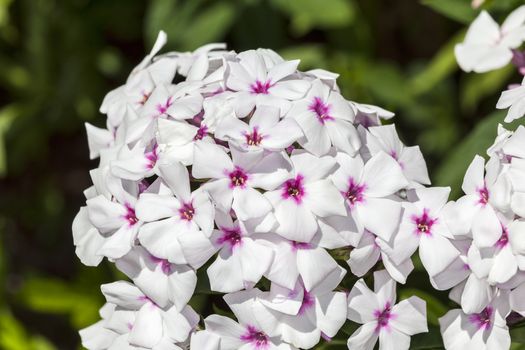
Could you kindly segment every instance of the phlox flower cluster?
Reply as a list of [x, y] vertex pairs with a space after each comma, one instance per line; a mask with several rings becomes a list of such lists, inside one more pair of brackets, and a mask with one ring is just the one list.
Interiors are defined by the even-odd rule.
[[[362, 325], [348, 338], [348, 349], [373, 349], [378, 341], [380, 349], [409, 349], [411, 336], [427, 331], [425, 300], [415, 296], [397, 301], [396, 284], [404, 284], [414, 268], [413, 257], [416, 251], [434, 289], [451, 290], [450, 297], [461, 306], [439, 319], [446, 349], [472, 348], [505, 349], [511, 345], [506, 319], [512, 310], [525, 315], [523, 274], [525, 270], [525, 219], [525, 127], [512, 132], [500, 127], [498, 138], [488, 151], [489, 161], [477, 156], [467, 171], [463, 185], [464, 197], [450, 203], [448, 187], [431, 187], [425, 162], [418, 146], [404, 146], [392, 124], [381, 125], [394, 114], [378, 107], [345, 100], [338, 87], [336, 74], [320, 69], [303, 72], [298, 70], [299, 60], [287, 61], [271, 50], [227, 51], [222, 44], [210, 44], [191, 52], [159, 53], [167, 39], [162, 31], [152, 50], [132, 72], [124, 85], [107, 94], [99, 110], [107, 116], [105, 128], [86, 124], [91, 159], [99, 158], [98, 167], [90, 172], [93, 185], [84, 192], [86, 199], [72, 225], [77, 256], [87, 266], [97, 266], [105, 257], [129, 278], [100, 286], [107, 302], [100, 310], [101, 321], [80, 331], [83, 345], [89, 350], [148, 349], [160, 350], [310, 349], [337, 336], [346, 321]], [[221, 295], [225, 310], [197, 313], [194, 297], [203, 291]]]

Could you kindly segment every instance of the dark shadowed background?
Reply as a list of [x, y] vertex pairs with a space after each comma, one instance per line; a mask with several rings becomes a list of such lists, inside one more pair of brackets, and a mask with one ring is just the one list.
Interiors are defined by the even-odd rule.
[[[164, 29], [170, 38], [166, 50], [192, 50], [208, 42], [223, 41], [236, 51], [260, 47], [272, 48], [287, 58], [301, 58], [301, 69], [323, 68], [340, 73], [339, 84], [348, 99], [379, 105], [395, 112], [398, 131], [407, 144], [419, 144], [427, 160], [434, 185], [452, 185], [455, 197], [464, 172], [474, 154], [483, 152], [493, 139], [503, 114], [493, 112], [500, 91], [509, 83], [522, 80], [512, 67], [480, 75], [459, 73], [453, 54], [453, 44], [461, 40], [467, 25], [477, 14], [468, 0], [312, 0], [150, 0], [0, 0], [0, 281], [4, 287], [0, 289], [0, 349], [13, 350], [79, 349], [77, 330], [98, 320], [97, 310], [103, 302], [98, 285], [121, 277], [109, 264], [103, 263], [97, 268], [83, 267], [75, 257], [71, 234], [71, 221], [84, 201], [82, 191], [90, 185], [88, 172], [97, 162], [89, 160], [84, 121], [103, 127], [105, 118], [97, 111], [105, 93], [123, 83], [132, 67], [149, 51], [159, 30]], [[421, 344], [440, 346], [436, 330], [437, 320], [451, 304], [444, 293], [433, 292], [423, 271], [414, 272], [400, 296], [417, 293], [427, 299], [432, 334], [413, 340], [414, 350]], [[492, 0], [483, 4], [499, 21], [520, 4], [522, 0]], [[211, 309], [212, 298], [202, 297], [194, 303], [204, 309]], [[318, 347], [345, 349], [344, 344]]]

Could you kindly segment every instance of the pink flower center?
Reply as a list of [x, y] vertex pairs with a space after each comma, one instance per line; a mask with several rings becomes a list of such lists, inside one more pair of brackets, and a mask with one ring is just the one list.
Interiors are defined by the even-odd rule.
[[269, 80], [262, 82], [259, 80], [258, 80], [250, 86], [251, 92], [255, 94], [268, 94], [269, 90], [273, 85]]
[[304, 290], [303, 295], [303, 299], [299, 310], [298, 313], [300, 315], [304, 314], [307, 310], [314, 306], [315, 302], [315, 300], [314, 298], [308, 291]]
[[156, 108], [159, 113], [159, 115], [165, 114], [170, 106], [173, 104], [172, 99], [172, 97], [169, 97], [164, 104], [157, 104]]
[[171, 274], [172, 270], [172, 268], [171, 264], [168, 260], [159, 258], [156, 257], [151, 255], [150, 258], [153, 262], [161, 266], [161, 269], [163, 273], [167, 275]]
[[348, 182], [348, 189], [344, 194], [344, 195], [349, 202], [352, 207], [356, 202], [362, 202], [364, 196], [363, 196], [366, 185], [364, 184], [359, 184], [355, 182], [353, 178], [350, 178]]
[[136, 216], [134, 208], [130, 205], [129, 204], [125, 204], [125, 207], [127, 212], [124, 217], [128, 222], [129, 226], [133, 226], [138, 223], [139, 220], [138, 219]]
[[145, 157], [147, 161], [147, 166], [146, 164], [147, 169], [153, 169], [155, 166], [158, 159], [158, 145], [155, 145], [152, 150], [153, 151], [147, 152], [145, 153]]
[[237, 166], [236, 165], [235, 170], [234, 170], [228, 174], [228, 175], [230, 179], [230, 187], [239, 187], [244, 188], [246, 183], [248, 179], [248, 176], [246, 172], [241, 168]]
[[489, 192], [486, 186], [485, 186], [482, 188], [477, 190], [479, 198], [478, 203], [482, 204], [480, 205], [485, 205], [488, 203], [489, 199]]
[[509, 242], [508, 231], [506, 227], [502, 225], [501, 224], [502, 231], [501, 235], [497, 242], [495, 243], [495, 247], [496, 247], [500, 249], [504, 248], [508, 243]]
[[429, 210], [425, 208], [422, 215], [420, 216], [413, 216], [412, 219], [413, 222], [416, 226], [416, 234], [424, 234], [431, 235], [431, 229], [433, 225], [437, 222], [437, 218], [433, 218], [429, 216], [428, 211]]
[[141, 94], [142, 95], [141, 98], [138, 103], [141, 105], [144, 105], [147, 101], [151, 95], [151, 92], [147, 93], [149, 92], [142, 91]]
[[482, 312], [475, 314], [469, 315], [468, 320], [473, 324], [479, 329], [486, 329], [490, 328], [491, 324], [492, 323], [491, 318], [493, 314], [493, 310], [492, 307], [488, 306]]
[[189, 203], [184, 203], [183, 205], [179, 210], [179, 214], [182, 220], [188, 221], [192, 221], [193, 218], [195, 213], [195, 210], [191, 202]]
[[245, 342], [254, 345], [256, 349], [267, 349], [268, 347], [269, 340], [267, 335], [263, 332], [256, 329], [255, 327], [251, 326], [247, 326], [246, 331], [245, 333], [240, 336], [240, 339]]
[[323, 124], [327, 121], [334, 120], [334, 118], [333, 117], [329, 115], [330, 111], [330, 106], [323, 101], [320, 97], [314, 97], [314, 99], [310, 105], [309, 104], [309, 109], [315, 113], [320, 123]]
[[309, 249], [312, 247], [310, 243], [305, 242], [291, 241], [292, 249], [294, 251], [296, 251], [302, 249]]
[[290, 198], [294, 200], [298, 204], [302, 203], [302, 198], [305, 194], [303, 182], [304, 179], [303, 176], [299, 174], [295, 179], [290, 179], [285, 182], [283, 189], [282, 196], [285, 200]]
[[260, 134], [258, 130], [258, 127], [254, 127], [252, 132], [251, 133], [247, 133], [245, 134], [246, 142], [249, 146], [259, 146], [263, 138], [263, 135]]
[[237, 227], [229, 228], [227, 228], [221, 227], [222, 235], [218, 240], [218, 244], [227, 244], [232, 248], [242, 243], [242, 235], [240, 229]]
[[196, 135], [194, 136], [194, 140], [201, 140], [206, 136], [208, 131], [208, 127], [205, 125], [203, 124], [202, 123], [197, 131]]
[[389, 302], [387, 302], [383, 310], [378, 310], [374, 311], [374, 318], [375, 316], [377, 322], [376, 331], [378, 331], [382, 328], [388, 327], [390, 320], [395, 317], [394, 316], [391, 311], [391, 306]]

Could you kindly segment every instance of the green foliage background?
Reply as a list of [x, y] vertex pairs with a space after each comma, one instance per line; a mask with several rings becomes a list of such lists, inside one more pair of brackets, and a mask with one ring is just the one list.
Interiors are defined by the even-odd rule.
[[[464, 171], [475, 153], [482, 154], [493, 139], [504, 114], [493, 111], [500, 91], [509, 83], [522, 80], [511, 67], [480, 75], [460, 73], [453, 55], [453, 45], [462, 39], [466, 26], [477, 14], [468, 0], [267, 0], [0, 0], [0, 283], [0, 349], [13, 350], [79, 349], [76, 330], [98, 320], [97, 309], [103, 304], [98, 285], [120, 278], [119, 272], [105, 262], [98, 268], [84, 268], [75, 258], [70, 229], [72, 220], [83, 200], [82, 191], [90, 185], [88, 170], [97, 164], [88, 160], [88, 149], [83, 122], [104, 125], [104, 118], [97, 112], [104, 93], [123, 83], [129, 71], [150, 48], [159, 30], [164, 29], [169, 35], [168, 50], [191, 50], [211, 41], [224, 41], [234, 50], [262, 47], [273, 48], [287, 58], [302, 58], [301, 69], [324, 68], [341, 74], [339, 83], [347, 99], [376, 104], [396, 112], [395, 122], [402, 137], [408, 144], [419, 144], [427, 160], [434, 185], [451, 185], [456, 197]], [[432, 292], [425, 272], [419, 267], [399, 293], [402, 298], [415, 294], [423, 296], [429, 304], [430, 333], [413, 337], [412, 349], [442, 349], [437, 321], [452, 305], [445, 293]], [[488, 0], [483, 6], [501, 21], [521, 0]], [[191, 301], [197, 309], [222, 312], [217, 298], [204, 295]], [[320, 345], [317, 349], [345, 349], [345, 339], [356, 327], [348, 323], [334, 342]], [[522, 348], [525, 334], [519, 326], [512, 330], [515, 349]]]

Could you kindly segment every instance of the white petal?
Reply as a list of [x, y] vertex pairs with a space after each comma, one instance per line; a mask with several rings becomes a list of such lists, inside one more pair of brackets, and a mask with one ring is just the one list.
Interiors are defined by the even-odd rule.
[[304, 204], [297, 204], [292, 200], [283, 200], [275, 209], [275, 216], [279, 224], [276, 233], [292, 241], [306, 242], [310, 242], [318, 229], [318, 225], [313, 214], [306, 208]]
[[304, 205], [310, 210], [318, 216], [323, 217], [334, 215], [345, 215], [346, 212], [343, 198], [329, 179], [307, 183], [304, 187], [305, 192], [304, 201]]
[[349, 338], [347, 343], [348, 349], [373, 350], [376, 343], [379, 335], [376, 331], [376, 326], [375, 322], [368, 322], [363, 325], [356, 330]]
[[424, 332], [428, 332], [426, 312], [426, 305], [425, 301], [417, 297], [413, 296], [403, 300], [397, 304], [392, 308], [392, 313], [396, 315], [391, 321], [391, 326], [405, 334], [412, 335]]
[[419, 255], [423, 265], [431, 277], [434, 276], [442, 271], [459, 256], [459, 252], [448, 239], [438, 234], [431, 235], [433, 236], [422, 235], [419, 247]]
[[366, 184], [366, 192], [367, 196], [378, 197], [384, 197], [392, 194], [407, 186], [408, 183], [404, 176], [401, 168], [395, 160], [384, 152], [380, 152], [367, 161], [364, 167], [363, 174], [363, 179]]
[[478, 279], [473, 273], [468, 278], [463, 291], [461, 298], [461, 305], [464, 312], [469, 313], [477, 313], [482, 311], [489, 303], [493, 296], [493, 291], [492, 287], [488, 284], [486, 280], [482, 279]]
[[339, 266], [336, 262], [325, 249], [319, 247], [314, 249], [298, 249], [297, 254], [297, 267], [304, 283], [305, 289], [309, 291], [320, 282], [332, 271]]
[[239, 271], [241, 271], [242, 267], [239, 254], [229, 252], [228, 249], [222, 249], [215, 260], [206, 271], [210, 282], [210, 287], [212, 291], [227, 293], [241, 290], [245, 287], [243, 277]]
[[359, 205], [355, 208], [364, 227], [381, 238], [386, 241], [390, 241], [393, 234], [398, 229], [401, 218], [401, 213], [402, 209], [400, 203], [389, 199], [375, 198], [367, 198], [365, 203]]
[[243, 188], [245, 189], [240, 189], [236, 188], [233, 193], [233, 199], [232, 208], [235, 212], [240, 220], [244, 220], [261, 217], [269, 212], [273, 208], [268, 200], [263, 194], [256, 190], [250, 187]]
[[195, 144], [194, 161], [192, 169], [192, 173], [194, 177], [199, 179], [210, 178], [220, 178], [225, 177], [225, 170], [231, 170], [233, 167], [232, 161], [224, 151], [217, 145], [204, 142], [200, 142]]

